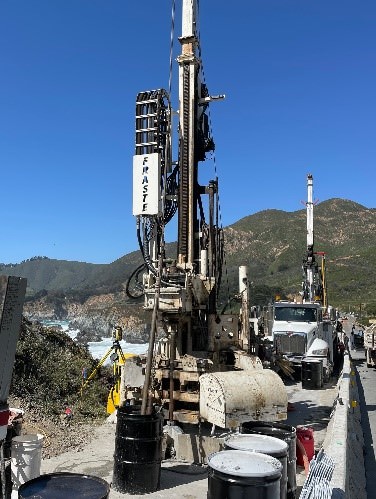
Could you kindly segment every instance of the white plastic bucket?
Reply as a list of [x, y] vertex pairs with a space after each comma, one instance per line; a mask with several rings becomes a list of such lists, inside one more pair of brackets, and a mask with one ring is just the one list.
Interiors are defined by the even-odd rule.
[[12, 440], [11, 451], [11, 471], [13, 486], [13, 490], [18, 490], [20, 485], [32, 479], [40, 476], [40, 472], [42, 453], [43, 439], [43, 435], [37, 434], [15, 436]]

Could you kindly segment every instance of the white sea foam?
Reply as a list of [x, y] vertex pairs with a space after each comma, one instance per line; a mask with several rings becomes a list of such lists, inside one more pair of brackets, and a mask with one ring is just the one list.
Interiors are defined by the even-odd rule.
[[[113, 343], [111, 338], [102, 338], [102, 341], [98, 342], [88, 342], [88, 348], [93, 357], [97, 359], [101, 359], [111, 348]], [[132, 344], [125, 341], [121, 341], [120, 345], [124, 353], [129, 353], [142, 354], [146, 353], [148, 346], [147, 344]]]
[[40, 322], [47, 327], [58, 327], [69, 336], [73, 339], [77, 339], [76, 338], [79, 332], [79, 330], [70, 328], [69, 323], [69, 321], [48, 320], [44, 320]]
[[[88, 349], [92, 356], [96, 359], [101, 359], [109, 351], [113, 344], [112, 339], [107, 337], [98, 342], [88, 342]], [[79, 331], [78, 329], [71, 329], [69, 326], [69, 321], [63, 321], [45, 320], [40, 322], [47, 327], [60, 327], [62, 331], [69, 335], [72, 339], [76, 338]], [[124, 353], [145, 354], [147, 350], [148, 346], [147, 344], [134, 344], [128, 343], [124, 340], [119, 343]], [[104, 364], [110, 363], [109, 357]]]

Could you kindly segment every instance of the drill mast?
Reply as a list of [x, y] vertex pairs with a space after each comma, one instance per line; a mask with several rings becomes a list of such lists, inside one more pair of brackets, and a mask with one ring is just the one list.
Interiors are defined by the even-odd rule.
[[[239, 417], [252, 419], [251, 410], [244, 410], [252, 405], [252, 410], [259, 417], [260, 411], [267, 411], [267, 418], [284, 419], [287, 399], [281, 389], [271, 397], [275, 402], [258, 407], [260, 398], [252, 398], [260, 386], [260, 378], [279, 386], [280, 378], [268, 369], [264, 371], [257, 357], [249, 355], [249, 328], [248, 311], [244, 312], [243, 319], [238, 316], [223, 316], [217, 312], [217, 299], [222, 268], [223, 234], [219, 227], [218, 182], [214, 179], [202, 186], [199, 181], [199, 167], [210, 152], [214, 151], [214, 142], [210, 133], [207, 111], [210, 101], [220, 99], [225, 96], [210, 96], [202, 76], [202, 62], [199, 56], [200, 41], [197, 28], [198, 0], [182, 0], [182, 20], [181, 53], [177, 59], [179, 67], [179, 106], [178, 161], [172, 161], [171, 142], [171, 112], [170, 95], [162, 89], [138, 93], [136, 104], [136, 145], [133, 166], [133, 212], [137, 220], [137, 235], [146, 271], [143, 275], [144, 309], [152, 311], [151, 330], [141, 412], [148, 411], [154, 400], [160, 400], [171, 422], [198, 423], [201, 417], [223, 427], [239, 423]], [[206, 373], [217, 372], [218, 379], [224, 371], [232, 371], [230, 379], [220, 381], [219, 386], [235, 385], [244, 391], [244, 383], [248, 383], [251, 392], [244, 402], [244, 392], [236, 395], [232, 388], [227, 395], [227, 403], [209, 413], [220, 399], [219, 395], [200, 409], [203, 391], [210, 396], [213, 380], [206, 378], [208, 389], [203, 388]], [[178, 218], [178, 233], [176, 258], [166, 258], [164, 235], [165, 227], [177, 211]], [[241, 379], [235, 380], [244, 366], [248, 369], [260, 369], [258, 381], [251, 381], [248, 373]], [[246, 272], [242, 277], [242, 291], [243, 301], [248, 308], [248, 279]], [[218, 412], [225, 410], [231, 411], [217, 421]], [[157, 336], [163, 330], [164, 337], [157, 342]], [[140, 267], [134, 273], [140, 275]]]
[[324, 291], [324, 280], [325, 278], [323, 274], [325, 267], [325, 262], [323, 261], [320, 269], [315, 255], [321, 255], [324, 260], [324, 253], [314, 252], [314, 233], [313, 210], [315, 204], [313, 200], [313, 176], [309, 173], [307, 176], [307, 200], [306, 204], [307, 218], [307, 250], [305, 258], [303, 260], [303, 274], [304, 278], [303, 285], [303, 301], [307, 303], [312, 303], [316, 301], [323, 303], [326, 299]]

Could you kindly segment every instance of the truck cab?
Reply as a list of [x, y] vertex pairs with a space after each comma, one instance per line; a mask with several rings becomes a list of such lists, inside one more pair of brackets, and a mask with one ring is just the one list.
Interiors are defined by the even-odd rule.
[[275, 351], [277, 355], [284, 355], [295, 365], [301, 365], [301, 361], [303, 357], [307, 352], [314, 340], [318, 338], [326, 340], [323, 329], [323, 317], [321, 305], [318, 303], [307, 303], [281, 302], [274, 303], [274, 317], [272, 329], [273, 345]]

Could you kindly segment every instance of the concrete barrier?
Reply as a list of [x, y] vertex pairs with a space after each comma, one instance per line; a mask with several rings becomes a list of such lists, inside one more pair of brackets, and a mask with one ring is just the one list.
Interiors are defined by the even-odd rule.
[[358, 388], [356, 381], [356, 371], [348, 355], [345, 354], [343, 370], [337, 386], [338, 393], [323, 445], [324, 450], [335, 461], [335, 467], [332, 479], [330, 484], [333, 490], [332, 499], [367, 499], [364, 460], [363, 453], [364, 443], [359, 402]]

